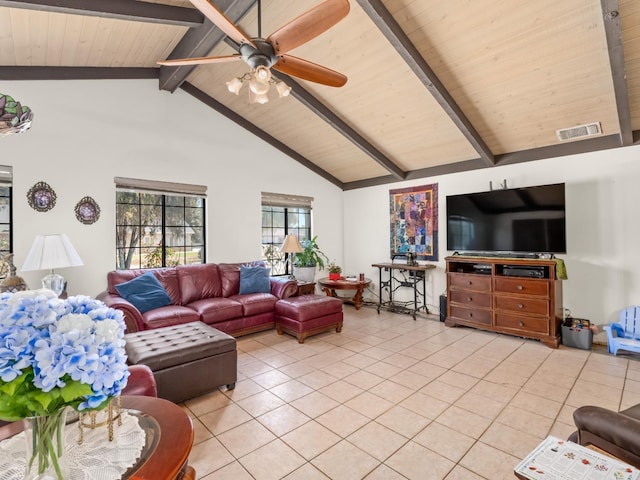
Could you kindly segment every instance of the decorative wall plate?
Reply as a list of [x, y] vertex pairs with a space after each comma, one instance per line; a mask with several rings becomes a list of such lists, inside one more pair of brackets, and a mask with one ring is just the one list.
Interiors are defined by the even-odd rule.
[[51, 210], [55, 205], [57, 196], [53, 189], [45, 182], [38, 182], [27, 192], [27, 197], [30, 207], [39, 212], [45, 212]]
[[81, 223], [89, 225], [95, 223], [99, 219], [100, 213], [100, 208], [95, 200], [89, 196], [85, 196], [76, 204], [75, 209], [75, 213], [76, 217]]

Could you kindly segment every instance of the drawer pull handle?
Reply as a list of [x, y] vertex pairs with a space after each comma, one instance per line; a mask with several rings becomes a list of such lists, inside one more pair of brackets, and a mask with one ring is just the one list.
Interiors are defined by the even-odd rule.
[[520, 303], [518, 305], [519, 310], [520, 309], [524, 308], [524, 305]]
[[469, 313], [469, 315], [468, 315], [470, 318], [473, 317], [473, 313]]
[[521, 321], [519, 321], [518, 324], [521, 328], [522, 327], [524, 326], [524, 323]]
[[472, 297], [468, 297], [468, 301], [471, 302], [473, 301]]
[[468, 281], [468, 285], [473, 285], [473, 282], [472, 281]]
[[518, 285], [517, 288], [517, 290], [523, 290], [523, 286], [522, 285]]

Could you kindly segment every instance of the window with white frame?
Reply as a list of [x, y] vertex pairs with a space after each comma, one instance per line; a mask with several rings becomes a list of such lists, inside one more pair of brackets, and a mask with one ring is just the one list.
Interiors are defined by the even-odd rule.
[[262, 192], [262, 258], [271, 270], [271, 275], [282, 275], [291, 274], [291, 264], [286, 254], [279, 250], [287, 234], [294, 234], [300, 242], [311, 239], [311, 215], [313, 198], [301, 196]]
[[206, 229], [205, 224], [206, 187], [200, 186], [117, 177], [115, 181], [116, 185], [116, 269], [154, 268], [205, 262]]

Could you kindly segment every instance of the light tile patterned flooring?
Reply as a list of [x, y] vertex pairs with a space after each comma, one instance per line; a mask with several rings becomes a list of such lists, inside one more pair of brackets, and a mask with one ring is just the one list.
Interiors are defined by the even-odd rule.
[[552, 350], [539, 342], [465, 328], [447, 328], [434, 316], [419, 316], [415, 322], [411, 316], [345, 306], [344, 330], [339, 335], [334, 332], [310, 337], [302, 346], [292, 337], [271, 331], [238, 338], [238, 382], [234, 391], [224, 389], [187, 401], [183, 406], [195, 422], [195, 443], [188, 462], [195, 467], [200, 480], [277, 480], [356, 479], [379, 480], [412, 479], [485, 480], [514, 479], [513, 467], [548, 434], [565, 438], [574, 430], [572, 414], [577, 406], [590, 404], [618, 410], [640, 402], [640, 364], [634, 356], [610, 356], [603, 347], [588, 351], [564, 347]]

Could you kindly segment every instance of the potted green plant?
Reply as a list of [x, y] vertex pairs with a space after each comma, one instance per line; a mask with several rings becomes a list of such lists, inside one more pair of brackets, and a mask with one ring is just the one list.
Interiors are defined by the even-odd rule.
[[338, 280], [340, 279], [340, 275], [342, 271], [341, 267], [333, 262], [330, 262], [327, 266], [329, 273], [329, 279], [332, 280]]
[[302, 252], [294, 254], [294, 275], [297, 280], [309, 282], [314, 282], [316, 268], [324, 269], [325, 261], [329, 261], [327, 256], [319, 249], [317, 242], [317, 236], [314, 236], [312, 239], [301, 242], [303, 250]]

